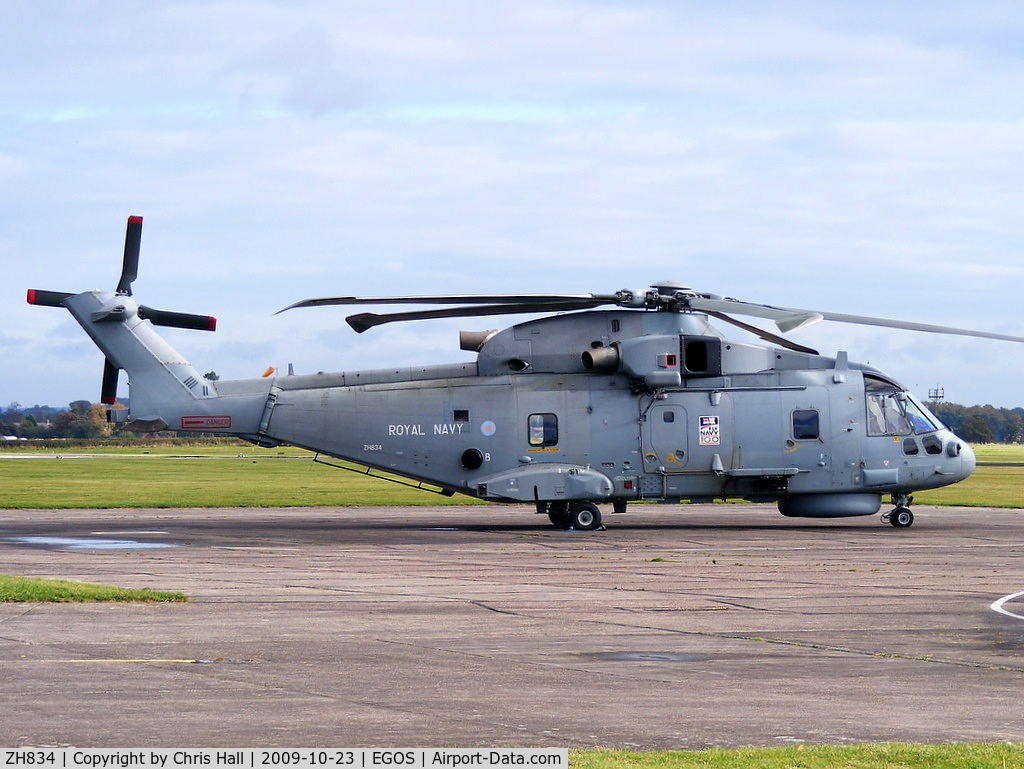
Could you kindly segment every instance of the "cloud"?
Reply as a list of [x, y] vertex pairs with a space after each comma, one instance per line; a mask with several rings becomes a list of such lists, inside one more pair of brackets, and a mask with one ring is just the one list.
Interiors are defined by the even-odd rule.
[[[424, 322], [352, 335], [339, 312], [319, 311], [272, 316], [272, 311], [308, 295], [496, 291], [604, 292], [670, 278], [747, 300], [1024, 333], [1014, 309], [1020, 288], [1022, 177], [1023, 14], [998, 3], [934, 4], [579, 2], [330, 3], [308, 0], [296, 4], [219, 2], [58, 3], [42, 25], [34, 7], [13, 7], [0, 34], [0, 255], [7, 269], [9, 322], [25, 329], [23, 345], [0, 340], [0, 351], [16, 370], [7, 383], [8, 400], [66, 402], [93, 393], [91, 363], [65, 374], [78, 358], [55, 344], [56, 312], [23, 305], [23, 287], [78, 290], [114, 285], [126, 215], [146, 215], [138, 291], [149, 305], [222, 316], [217, 336], [180, 335], [174, 342], [225, 376], [246, 376], [286, 357], [304, 371], [385, 363], [448, 360], [452, 329]], [[825, 350], [848, 344], [853, 359], [884, 359], [903, 380], [963, 379], [961, 398], [1019, 405], [1020, 356], [1003, 353], [1004, 376], [978, 376], [965, 346], [930, 356], [936, 340], [891, 341], [834, 326], [808, 331]]]

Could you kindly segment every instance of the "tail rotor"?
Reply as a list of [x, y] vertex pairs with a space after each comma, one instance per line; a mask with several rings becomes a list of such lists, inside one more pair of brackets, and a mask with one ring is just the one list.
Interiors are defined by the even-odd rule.
[[[138, 275], [143, 217], [134, 215], [128, 217], [121, 274], [113, 298], [116, 303], [117, 297], [131, 297], [133, 283]], [[137, 304], [137, 316], [158, 326], [209, 331], [216, 331], [216, 317], [161, 310]], [[116, 362], [106, 356], [101, 387], [101, 403], [112, 405], [117, 401], [117, 390], [120, 367]], [[57, 307], [66, 307], [66, 301], [76, 295], [72, 293], [34, 289], [28, 289], [27, 302], [34, 305]], [[115, 305], [104, 321], [123, 314], [125, 307]], [[124, 314], [126, 318], [132, 314]]]

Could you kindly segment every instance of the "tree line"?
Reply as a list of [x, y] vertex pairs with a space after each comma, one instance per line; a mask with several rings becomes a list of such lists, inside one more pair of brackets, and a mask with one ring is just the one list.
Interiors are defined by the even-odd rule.
[[[64, 438], [71, 439], [99, 439], [111, 436], [113, 425], [107, 422], [107, 405], [80, 400], [72, 402], [65, 410], [42, 405], [24, 408], [19, 403], [11, 403], [0, 415], [0, 432], [5, 438], [34, 439]], [[124, 404], [117, 404], [115, 408], [124, 408]]]
[[[78, 439], [99, 439], [111, 436], [114, 428], [106, 419], [106, 406], [82, 400], [72, 402], [66, 410], [43, 406], [23, 408], [17, 403], [10, 404], [0, 415], [0, 434], [8, 438], [41, 439], [57, 438]], [[967, 406], [943, 402], [929, 405], [934, 414], [963, 439], [971, 443], [1024, 443], [1024, 408], [1019, 407], [1011, 409], [991, 406]], [[124, 403], [118, 403], [114, 408], [124, 408]]]
[[1018, 407], [1011, 409], [988, 405], [980, 406], [964, 406], [953, 403], [928, 404], [932, 412], [959, 436], [969, 443], [1017, 443], [1024, 442], [1024, 408]]

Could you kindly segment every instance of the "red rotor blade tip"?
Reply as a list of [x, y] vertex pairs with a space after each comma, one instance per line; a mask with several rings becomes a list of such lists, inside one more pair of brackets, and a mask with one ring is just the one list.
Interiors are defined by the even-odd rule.
[[133, 224], [141, 224], [143, 220], [143, 216], [133, 215], [128, 217], [128, 223]]

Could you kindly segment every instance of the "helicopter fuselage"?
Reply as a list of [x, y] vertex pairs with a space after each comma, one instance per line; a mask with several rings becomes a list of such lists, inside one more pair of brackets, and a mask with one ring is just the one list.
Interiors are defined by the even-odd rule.
[[865, 516], [879, 511], [883, 493], [905, 499], [912, 491], [948, 485], [969, 476], [974, 467], [973, 451], [892, 380], [872, 369], [837, 358], [724, 339], [702, 313], [597, 310], [550, 316], [479, 336], [476, 362], [214, 382], [202, 378], [140, 318], [130, 297], [91, 292], [68, 298], [67, 305], [112, 362], [128, 371], [131, 390], [130, 427], [236, 435], [263, 446], [288, 444], [437, 486], [442, 490], [500, 502], [532, 503], [555, 520], [579, 506], [610, 501], [619, 512], [628, 500], [707, 501], [721, 497], [776, 502], [783, 515], [815, 517]]

